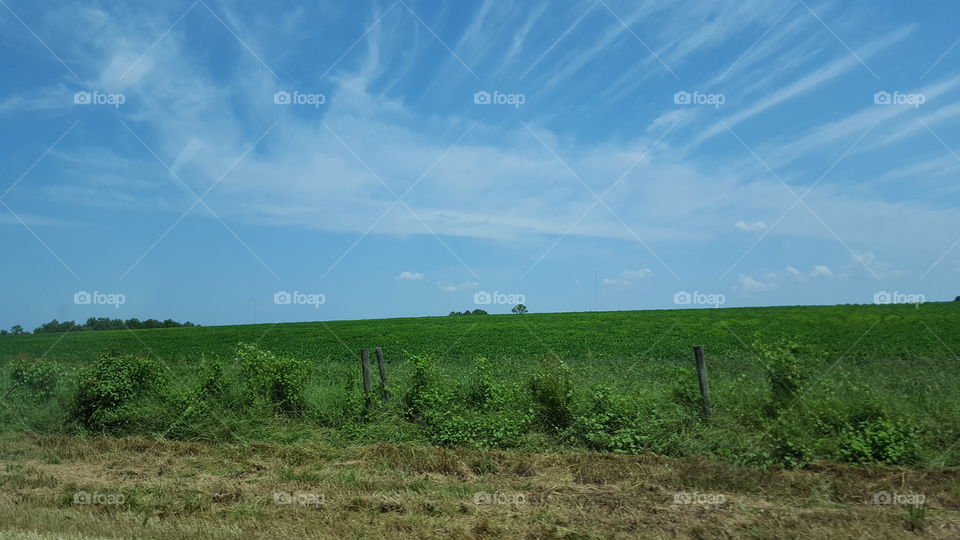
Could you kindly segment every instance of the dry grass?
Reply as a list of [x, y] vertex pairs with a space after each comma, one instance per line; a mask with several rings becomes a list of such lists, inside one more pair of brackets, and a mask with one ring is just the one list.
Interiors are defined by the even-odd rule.
[[[49, 437], [19, 435], [0, 438], [0, 539], [161, 538], [292, 538], [380, 538], [384, 537], [453, 538], [511, 537], [530, 538], [960, 538], [960, 471], [922, 471], [893, 468], [865, 468], [825, 464], [800, 471], [748, 470], [706, 461], [669, 459], [653, 455], [629, 456], [584, 453], [546, 454], [442, 449], [408, 445], [379, 445], [344, 448], [320, 446], [259, 444], [236, 446], [132, 439]], [[927, 499], [924, 517], [910, 516], [906, 505], [872, 505], [872, 494], [880, 490], [923, 493]], [[74, 504], [76, 492], [124, 495], [123, 505]], [[725, 497], [720, 504], [674, 504], [678, 491]], [[290, 493], [305, 504], [275, 504], [276, 493]], [[477, 493], [490, 493], [491, 504], [476, 504]]]

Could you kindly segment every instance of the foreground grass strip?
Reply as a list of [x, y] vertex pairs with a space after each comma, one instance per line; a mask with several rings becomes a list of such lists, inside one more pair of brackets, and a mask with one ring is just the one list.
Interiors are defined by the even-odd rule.
[[[341, 448], [318, 445], [215, 445], [128, 438], [80, 438], [57, 436], [8, 435], [0, 439], [0, 538], [209, 538], [306, 536], [317, 538], [411, 536], [429, 538], [529, 537], [534, 538], [814, 537], [853, 538], [957, 537], [960, 532], [960, 471], [817, 465], [804, 470], [747, 470], [709, 461], [669, 459], [653, 455], [628, 456], [587, 453], [531, 453], [444, 449], [412, 445], [383, 444]], [[901, 502], [914, 493], [925, 497], [922, 514]], [[876, 504], [877, 493], [900, 499], [900, 503]]]

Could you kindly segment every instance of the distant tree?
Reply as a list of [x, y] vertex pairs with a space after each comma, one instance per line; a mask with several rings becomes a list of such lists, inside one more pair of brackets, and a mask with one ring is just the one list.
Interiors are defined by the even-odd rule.
[[511, 312], [515, 314], [523, 314], [528, 312], [528, 308], [523, 304], [518, 304], [512, 308]]
[[960, 302], [960, 296], [958, 296], [953, 300], [956, 302]]
[[4, 336], [9, 335], [9, 331], [8, 331], [4, 329], [0, 330], [0, 336]]
[[60, 322], [56, 318], [35, 329], [33, 334], [67, 332], [85, 328], [83, 326], [79, 326], [73, 321], [68, 321]]
[[472, 313], [472, 315], [488, 315], [488, 312], [482, 309], [474, 309]]
[[14, 325], [11, 329], [10, 333], [14, 335], [20, 335], [24, 334], [24, 331], [21, 325]]

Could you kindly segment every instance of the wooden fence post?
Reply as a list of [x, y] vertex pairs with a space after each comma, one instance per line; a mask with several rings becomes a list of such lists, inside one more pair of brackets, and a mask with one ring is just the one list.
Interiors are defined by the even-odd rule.
[[389, 401], [391, 396], [388, 387], [388, 383], [386, 369], [382, 349], [379, 347], [375, 347], [375, 354], [377, 359], [384, 400]]
[[361, 352], [362, 379], [363, 385], [365, 407], [368, 411], [371, 407], [371, 385], [369, 359], [369, 349], [363, 348]]
[[693, 346], [695, 356], [696, 366], [699, 383], [700, 391], [702, 398], [702, 414], [704, 418], [709, 418], [711, 413], [711, 407], [709, 395], [708, 379], [702, 346]]

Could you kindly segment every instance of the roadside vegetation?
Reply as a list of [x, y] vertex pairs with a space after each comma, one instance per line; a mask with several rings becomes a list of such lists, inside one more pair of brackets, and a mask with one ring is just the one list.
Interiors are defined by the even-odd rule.
[[[109, 332], [60, 334], [63, 343], [47, 356], [30, 354], [32, 341], [44, 347], [44, 336], [23, 336], [0, 343], [2, 367], [0, 426], [4, 430], [56, 434], [140, 435], [187, 441], [244, 442], [295, 442], [321, 440], [343, 445], [406, 442], [461, 449], [576, 450], [709, 458], [749, 467], [803, 467], [818, 461], [927, 467], [957, 466], [960, 461], [960, 392], [947, 366], [957, 366], [948, 343], [956, 343], [958, 311], [953, 303], [917, 307], [860, 306], [505, 316], [377, 321]], [[363, 396], [357, 350], [376, 345], [385, 346], [391, 400], [378, 389]], [[699, 392], [689, 344], [706, 344], [713, 408], [710, 419], [701, 417]], [[352, 336], [355, 348], [341, 341], [322, 349], [316, 338], [325, 334]], [[481, 339], [481, 354], [461, 355], [456, 350], [458, 341]], [[314, 339], [297, 340], [309, 328]], [[432, 343], [425, 352], [416, 341]], [[456, 352], [437, 352], [445, 344]]]

